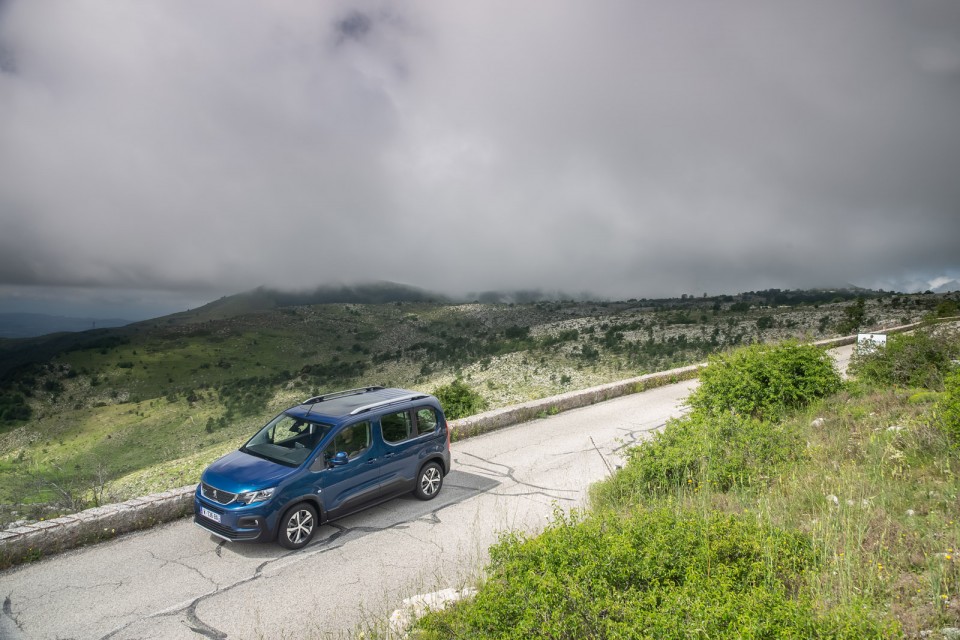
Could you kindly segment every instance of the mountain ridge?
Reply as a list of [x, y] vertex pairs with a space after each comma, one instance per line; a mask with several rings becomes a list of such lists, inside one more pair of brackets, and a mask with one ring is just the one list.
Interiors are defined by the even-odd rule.
[[35, 337], [62, 332], [77, 332], [100, 328], [114, 328], [131, 324], [130, 320], [115, 318], [85, 317], [77, 317], [37, 313], [9, 312], [11, 313], [0, 313], [0, 338], [14, 339]]

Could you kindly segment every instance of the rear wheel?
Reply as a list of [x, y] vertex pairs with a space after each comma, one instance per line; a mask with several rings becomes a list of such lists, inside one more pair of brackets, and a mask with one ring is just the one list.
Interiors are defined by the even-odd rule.
[[306, 545], [312, 539], [318, 524], [317, 510], [311, 505], [305, 502], [296, 505], [287, 511], [279, 522], [278, 543], [282, 546], [289, 549], [299, 549]]
[[435, 497], [439, 492], [443, 483], [443, 471], [439, 464], [432, 462], [425, 465], [420, 471], [417, 481], [415, 492], [416, 497], [422, 500], [429, 500]]

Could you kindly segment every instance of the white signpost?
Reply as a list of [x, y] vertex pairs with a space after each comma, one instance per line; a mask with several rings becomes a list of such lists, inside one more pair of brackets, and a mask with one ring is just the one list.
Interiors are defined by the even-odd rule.
[[858, 334], [857, 341], [857, 350], [865, 352], [885, 347], [887, 338], [886, 334], [874, 333], [867, 333], [865, 334]]

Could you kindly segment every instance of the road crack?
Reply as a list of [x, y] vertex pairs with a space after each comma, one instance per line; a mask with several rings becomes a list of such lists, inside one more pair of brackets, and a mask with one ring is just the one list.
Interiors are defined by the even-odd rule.
[[215, 588], [219, 588], [219, 584], [213, 579], [206, 575], [198, 568], [187, 564], [183, 561], [159, 557], [153, 551], [147, 550], [147, 554], [155, 560], [161, 563], [159, 569], [165, 568], [169, 565], [174, 565], [182, 567], [196, 574], [206, 581], [212, 584]]
[[[17, 616], [13, 613], [11, 596], [8, 594], [3, 601], [2, 610], [2, 616], [10, 620], [19, 632], [25, 632], [21, 622], [18, 620]], [[0, 631], [3, 631], [2, 626], [0, 626]]]
[[[501, 463], [497, 463], [469, 453], [464, 452], [460, 455], [468, 456], [488, 465], [495, 467], [502, 467], [506, 471], [498, 471], [493, 469], [489, 469], [476, 464], [465, 463], [458, 459], [456, 461], [457, 465], [475, 469], [491, 474], [495, 477], [506, 478], [512, 480], [516, 485], [536, 490], [534, 493], [542, 493], [544, 496], [557, 499], [567, 500], [568, 498], [550, 493], [548, 492], [567, 493], [577, 494], [577, 490], [554, 488], [556, 487], [548, 487], [521, 480], [517, 478], [515, 469], [507, 465]], [[496, 495], [515, 495], [513, 494], [493, 494]]]
[[[305, 558], [321, 553], [325, 553], [343, 546], [342, 544], [333, 546], [332, 544], [356, 529], [347, 527], [334, 523], [327, 523], [326, 526], [336, 529], [335, 533], [300, 550], [286, 552], [275, 558], [266, 560], [255, 568], [252, 575], [222, 587], [195, 568], [173, 560], [165, 560], [166, 563], [178, 564], [195, 571], [215, 586], [213, 590], [194, 599], [190, 602], [144, 616], [115, 629], [100, 639], [107, 640], [136, 623], [144, 620], [183, 615], [187, 619], [184, 623], [193, 631], [206, 637], [218, 640], [227, 639], [227, 634], [203, 621], [197, 611], [198, 606], [211, 597], [228, 592], [240, 586], [261, 578], [266, 568], [285, 559], [298, 554]], [[161, 558], [158, 558], [151, 552], [151, 556], [158, 560], [165, 561]], [[223, 545], [219, 544], [216, 551], [221, 551]], [[302, 553], [309, 549], [308, 553]]]
[[630, 448], [638, 445], [647, 440], [644, 436], [652, 432], [660, 430], [666, 426], [666, 422], [662, 422], [649, 427], [638, 428], [631, 430], [622, 430], [626, 435], [624, 440], [621, 440], [621, 445], [613, 449], [612, 453], [620, 453]]
[[203, 622], [198, 616], [196, 612], [196, 608], [200, 601], [208, 596], [202, 596], [194, 600], [192, 604], [186, 609], [185, 613], [187, 620], [186, 625], [194, 632], [204, 636], [213, 640], [227, 640], [227, 634]]

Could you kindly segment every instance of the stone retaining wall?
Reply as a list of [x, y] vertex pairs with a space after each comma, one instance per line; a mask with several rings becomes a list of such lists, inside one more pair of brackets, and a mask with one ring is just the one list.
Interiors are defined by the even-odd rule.
[[698, 364], [662, 372], [654, 373], [580, 390], [573, 391], [512, 406], [496, 409], [472, 416], [449, 422], [453, 439], [461, 439], [565, 411], [583, 407], [626, 395], [637, 393], [653, 388], [697, 377], [700, 369], [706, 364]]
[[121, 503], [104, 505], [76, 513], [7, 530], [0, 531], [0, 567], [31, 560], [85, 544], [111, 538], [119, 534], [150, 527], [160, 523], [177, 519], [193, 512], [193, 495], [197, 485], [190, 485], [156, 494], [132, 499]]
[[[105, 505], [66, 516], [0, 531], [0, 568], [63, 551], [78, 546], [111, 538], [120, 534], [145, 528], [189, 515], [193, 509], [194, 484], [116, 504]], [[704, 364], [697, 364], [664, 372], [654, 373], [493, 410], [463, 419], [450, 421], [452, 439], [458, 440], [517, 424], [696, 377]], [[855, 343], [855, 335], [814, 343], [825, 348], [830, 348]], [[879, 330], [884, 333], [898, 333], [916, 328], [920, 323]]]

